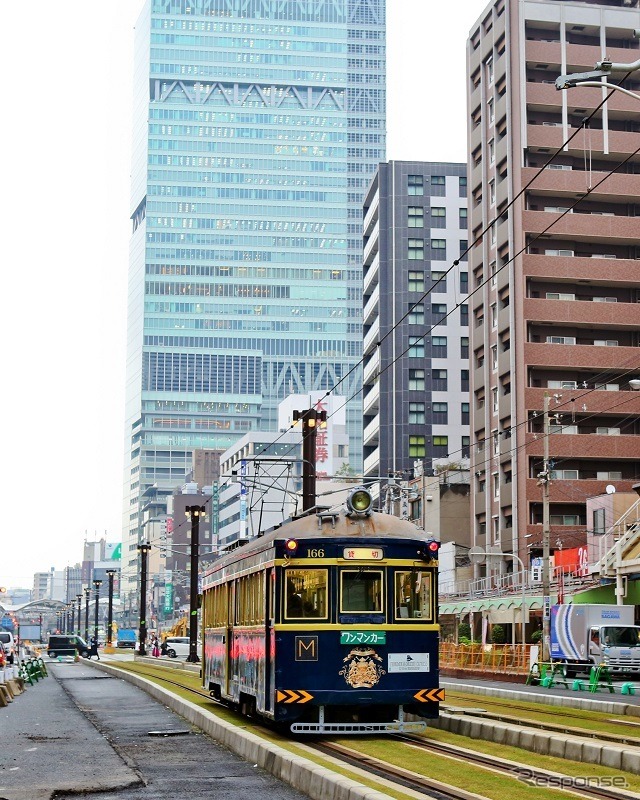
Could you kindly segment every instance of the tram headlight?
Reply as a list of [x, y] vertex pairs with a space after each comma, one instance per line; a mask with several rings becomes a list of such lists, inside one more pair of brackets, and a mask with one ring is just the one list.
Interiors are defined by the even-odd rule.
[[425, 542], [423, 550], [423, 558], [428, 561], [438, 560], [439, 554], [439, 550], [441, 546], [441, 542], [434, 539], [430, 539]]
[[285, 552], [288, 557], [292, 557], [296, 555], [298, 548], [298, 544], [297, 540], [293, 539], [288, 539], [285, 543]]
[[362, 517], [371, 515], [373, 499], [369, 491], [363, 487], [358, 487], [351, 491], [347, 498], [347, 502], [348, 514]]

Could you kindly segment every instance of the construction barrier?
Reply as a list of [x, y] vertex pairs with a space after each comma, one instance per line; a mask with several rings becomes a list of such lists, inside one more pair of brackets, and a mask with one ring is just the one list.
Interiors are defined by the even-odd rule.
[[462, 669], [493, 673], [506, 673], [527, 675], [529, 668], [531, 644], [491, 644], [483, 645], [479, 643], [465, 644], [456, 644], [452, 642], [441, 642], [439, 650], [439, 665], [441, 669]]

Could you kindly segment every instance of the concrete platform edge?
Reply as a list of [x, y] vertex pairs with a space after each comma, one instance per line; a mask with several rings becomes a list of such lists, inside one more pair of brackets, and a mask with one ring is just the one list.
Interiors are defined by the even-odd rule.
[[389, 800], [390, 796], [345, 777], [263, 739], [248, 731], [217, 718], [212, 714], [192, 703], [177, 696], [148, 680], [132, 673], [102, 662], [89, 662], [91, 666], [135, 685], [249, 762], [256, 764], [266, 771], [316, 800]]

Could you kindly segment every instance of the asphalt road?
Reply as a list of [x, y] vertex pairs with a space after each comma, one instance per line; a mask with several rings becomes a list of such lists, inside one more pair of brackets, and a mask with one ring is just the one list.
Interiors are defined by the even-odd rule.
[[40, 681], [0, 711], [0, 800], [48, 800], [53, 796], [67, 800], [89, 797], [93, 800], [157, 800], [161, 798], [210, 800], [212, 796], [243, 800], [250, 794], [266, 796], [271, 800], [301, 800], [305, 796], [222, 747], [141, 691], [126, 682], [79, 663], [48, 663], [50, 677]]

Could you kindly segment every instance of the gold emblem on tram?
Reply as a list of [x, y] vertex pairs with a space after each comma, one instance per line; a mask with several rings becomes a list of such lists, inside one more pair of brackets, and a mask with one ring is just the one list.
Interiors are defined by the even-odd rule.
[[347, 684], [353, 688], [371, 688], [379, 682], [381, 676], [385, 674], [385, 671], [378, 662], [382, 663], [382, 659], [372, 648], [357, 648], [350, 651], [347, 657], [343, 658], [344, 666], [338, 674], [343, 676]]

